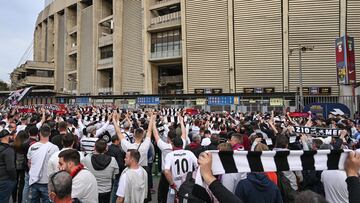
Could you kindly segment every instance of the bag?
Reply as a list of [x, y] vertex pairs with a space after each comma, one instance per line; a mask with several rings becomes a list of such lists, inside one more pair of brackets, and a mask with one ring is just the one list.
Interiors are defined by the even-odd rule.
[[285, 177], [285, 175], [281, 172], [277, 172], [278, 180], [278, 187], [281, 193], [282, 197], [284, 203], [291, 203], [295, 202], [295, 199], [298, 193], [298, 192], [291, 187], [291, 184], [289, 179]]
[[17, 170], [23, 170], [26, 168], [27, 160], [27, 159], [25, 155], [26, 154], [16, 153], [16, 157], [15, 166]]
[[192, 194], [193, 189], [195, 185], [195, 181], [192, 177], [192, 172], [189, 172], [186, 177], [186, 179], [184, 183], [180, 186], [177, 196], [179, 200], [179, 203], [203, 203], [206, 202], [197, 197]]

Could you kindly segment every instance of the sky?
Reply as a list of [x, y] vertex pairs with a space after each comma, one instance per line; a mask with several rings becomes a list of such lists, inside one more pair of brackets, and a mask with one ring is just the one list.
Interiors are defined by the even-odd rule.
[[3, 0], [0, 7], [0, 80], [8, 82], [10, 81], [10, 75], [9, 75], [12, 71], [18, 64], [21, 58], [25, 52], [32, 42], [33, 38], [33, 34], [37, 17], [39, 12], [44, 8], [44, 0]]

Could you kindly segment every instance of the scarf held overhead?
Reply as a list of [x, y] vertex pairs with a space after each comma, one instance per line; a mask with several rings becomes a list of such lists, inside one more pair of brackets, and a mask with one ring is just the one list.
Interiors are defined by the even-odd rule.
[[[252, 172], [264, 172], [287, 171], [317, 170], [321, 171], [324, 170], [344, 170], [344, 164], [348, 155], [351, 150], [324, 150], [312, 151], [292, 150], [290, 151], [265, 151], [261, 152], [247, 151], [223, 152], [215, 151], [208, 151], [208, 153], [212, 153], [212, 171], [214, 175], [226, 174], [229, 173]], [[196, 184], [203, 186], [203, 183], [199, 169], [196, 178]]]

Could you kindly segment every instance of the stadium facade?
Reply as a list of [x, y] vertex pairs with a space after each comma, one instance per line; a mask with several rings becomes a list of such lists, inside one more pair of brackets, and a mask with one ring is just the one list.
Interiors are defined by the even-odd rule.
[[[34, 33], [34, 59], [15, 69], [11, 75], [13, 87], [20, 88], [31, 85], [52, 90], [59, 94], [93, 95], [152, 94], [230, 93], [279, 92], [297, 92], [299, 88], [299, 52], [289, 50], [302, 46], [314, 45], [314, 50], [302, 53], [302, 80], [305, 93], [336, 95], [344, 93], [337, 84], [337, 75], [335, 55], [335, 39], [346, 34], [355, 38], [355, 47], [360, 38], [360, 0], [354, 0], [212, 0], [54, 0], [48, 4], [38, 17]], [[360, 54], [360, 49], [356, 48], [355, 53]]]

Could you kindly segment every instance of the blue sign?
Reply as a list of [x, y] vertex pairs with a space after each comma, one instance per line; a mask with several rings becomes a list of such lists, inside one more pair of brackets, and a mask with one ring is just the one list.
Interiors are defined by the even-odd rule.
[[339, 103], [314, 103], [307, 105], [304, 108], [305, 113], [306, 112], [310, 111], [314, 114], [318, 116], [320, 115], [324, 117], [324, 118], [328, 118], [328, 116], [330, 113], [336, 115], [343, 115], [350, 116], [350, 110], [346, 105]]
[[59, 98], [59, 103], [64, 104], [65, 103], [65, 99], [63, 98]]
[[83, 97], [81, 98], [76, 98], [76, 103], [79, 104], [88, 104], [89, 102], [89, 97]]
[[220, 105], [218, 106], [225, 105], [233, 105], [234, 103], [234, 96], [209, 96], [208, 99], [208, 105]]
[[160, 104], [160, 98], [158, 97], [138, 97], [137, 100], [137, 104], [144, 105], [156, 105]]

